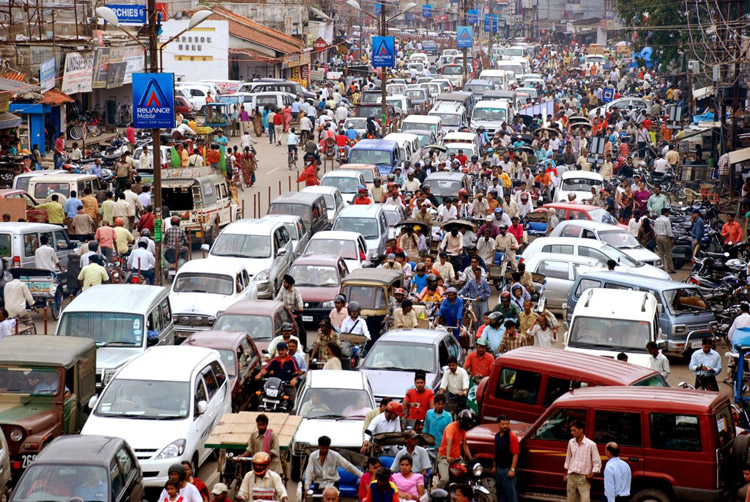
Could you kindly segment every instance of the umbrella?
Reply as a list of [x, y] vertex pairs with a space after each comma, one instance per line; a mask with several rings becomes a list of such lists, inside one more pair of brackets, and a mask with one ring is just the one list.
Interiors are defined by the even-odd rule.
[[458, 219], [454, 219], [443, 223], [441, 227], [449, 232], [453, 227], [468, 227], [475, 231], [475, 224], [466, 220]]
[[437, 150], [443, 153], [447, 151], [447, 148], [441, 145], [435, 144], [430, 144], [432, 145], [427, 145], [422, 149], [425, 150]]

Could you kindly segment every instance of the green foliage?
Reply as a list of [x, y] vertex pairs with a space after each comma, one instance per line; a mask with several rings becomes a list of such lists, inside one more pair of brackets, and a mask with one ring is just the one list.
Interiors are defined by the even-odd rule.
[[[679, 52], [688, 48], [688, 35], [683, 11], [684, 5], [680, 2], [657, 0], [615, 0], [615, 8], [623, 21], [627, 35], [627, 40], [631, 42], [635, 53], [646, 47], [652, 47], [654, 61], [665, 65], [671, 62], [679, 64], [681, 56]], [[683, 25], [683, 29], [678, 28]]]

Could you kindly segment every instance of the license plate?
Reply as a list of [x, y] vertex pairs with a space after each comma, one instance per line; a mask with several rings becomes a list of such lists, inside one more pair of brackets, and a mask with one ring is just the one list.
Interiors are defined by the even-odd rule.
[[691, 349], [697, 349], [701, 348], [702, 344], [702, 340], [693, 340], [695, 341], [691, 341], [690, 346]]
[[305, 322], [313, 322], [313, 316], [302, 316], [302, 321]]
[[35, 454], [24, 454], [26, 455], [22, 455], [22, 464], [20, 468], [25, 469], [35, 460], [37, 455]]

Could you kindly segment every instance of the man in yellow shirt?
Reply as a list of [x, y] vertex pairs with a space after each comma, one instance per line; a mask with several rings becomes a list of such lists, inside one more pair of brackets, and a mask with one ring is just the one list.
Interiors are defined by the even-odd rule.
[[108, 282], [109, 278], [105, 268], [98, 262], [102, 259], [98, 255], [93, 255], [88, 259], [90, 260], [89, 264], [82, 268], [78, 276], [83, 292], [93, 286], [100, 285], [104, 282]]
[[96, 198], [92, 195], [92, 188], [85, 188], [84, 191], [85, 196], [81, 200], [85, 213], [89, 215], [94, 222], [98, 221], [97, 220], [98, 208], [98, 202]]
[[132, 233], [123, 226], [124, 222], [121, 218], [118, 218], [115, 223], [115, 231], [116, 239], [115, 246], [118, 254], [122, 256], [128, 253], [129, 249], [128, 245], [135, 241]]
[[36, 209], [45, 209], [48, 214], [48, 220], [50, 224], [62, 225], [64, 221], [64, 212], [63, 207], [58, 201], [58, 194], [52, 194], [50, 202], [46, 203], [36, 206]]
[[188, 122], [188, 127], [194, 131], [196, 131], [198, 127], [198, 125], [194, 118], [195, 117], [190, 117], [189, 121]]
[[99, 212], [102, 218], [102, 223], [110, 226], [114, 226], [114, 220], [113, 216], [115, 203], [113, 198], [114, 196], [111, 191], [106, 191], [106, 200], [102, 202]]

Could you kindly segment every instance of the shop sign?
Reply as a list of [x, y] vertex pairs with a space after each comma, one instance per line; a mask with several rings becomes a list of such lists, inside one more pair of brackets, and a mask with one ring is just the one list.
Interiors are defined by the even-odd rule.
[[77, 52], [66, 53], [64, 74], [61, 89], [63, 93], [67, 94], [86, 93], [92, 91], [92, 84], [94, 61], [93, 53], [82, 54]]
[[42, 93], [44, 93], [55, 87], [56, 71], [56, 61], [54, 57], [40, 64], [40, 84]]

